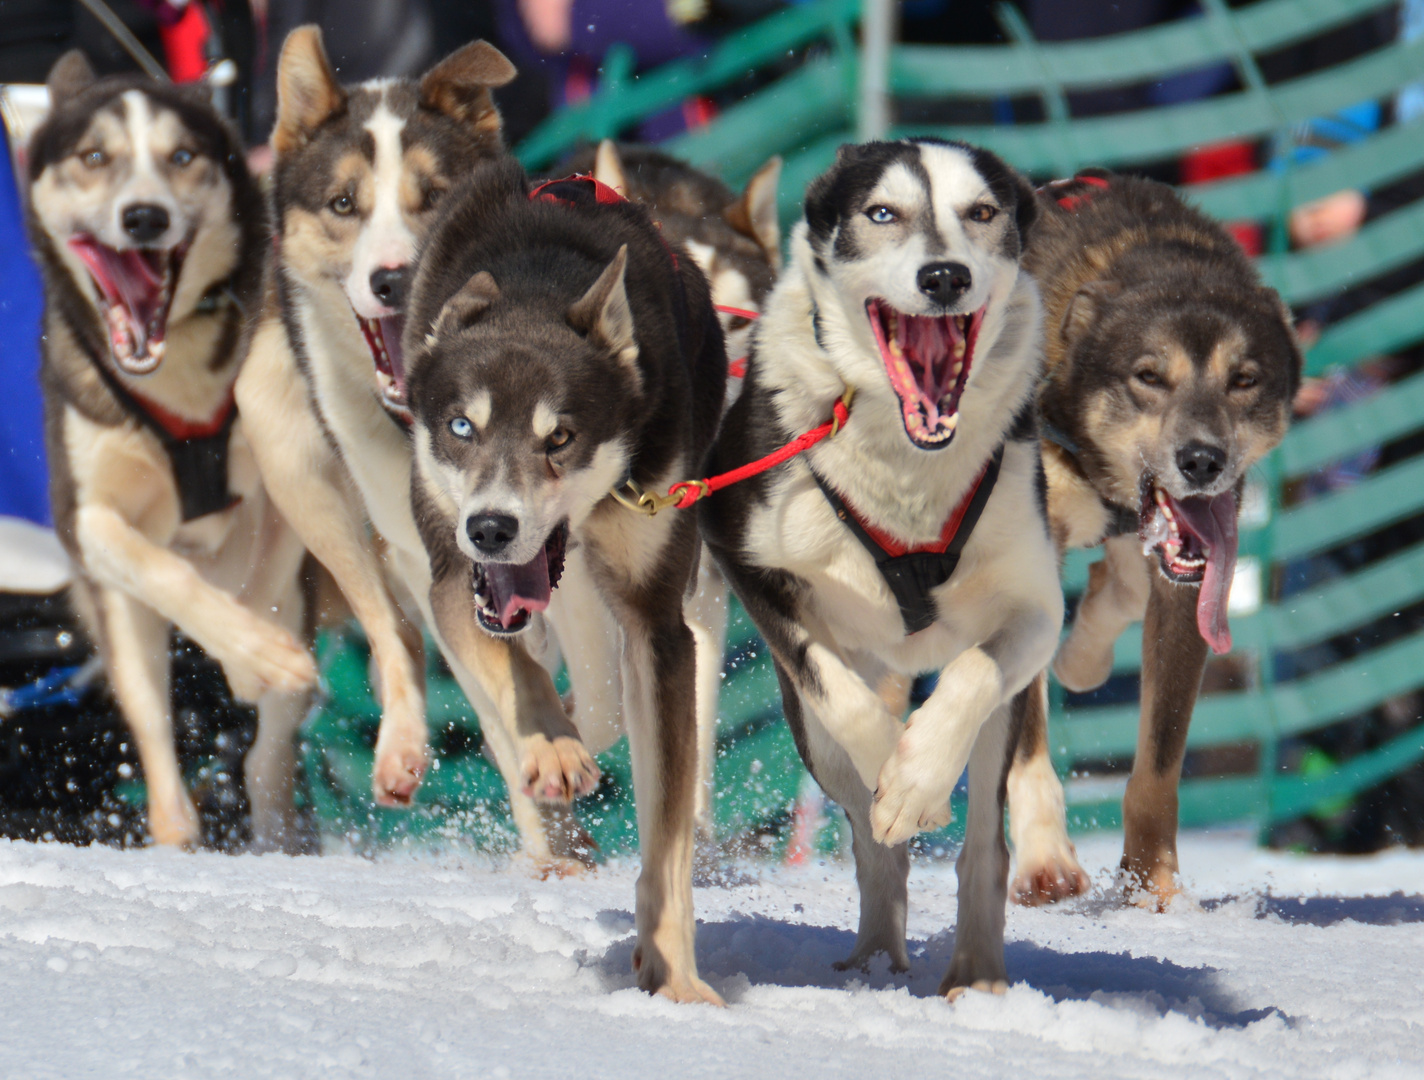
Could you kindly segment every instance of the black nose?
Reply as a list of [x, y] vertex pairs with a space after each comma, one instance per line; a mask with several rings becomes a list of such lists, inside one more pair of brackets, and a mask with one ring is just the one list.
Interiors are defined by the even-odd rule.
[[390, 308], [399, 309], [403, 307], [408, 281], [408, 267], [402, 266], [393, 268], [381, 268], [371, 274], [370, 285], [372, 292], [379, 302]]
[[169, 229], [170, 219], [167, 210], [160, 205], [139, 203], [129, 206], [122, 212], [122, 225], [125, 232], [136, 242], [142, 244], [153, 243]]
[[1189, 485], [1199, 488], [1204, 488], [1214, 483], [1223, 471], [1226, 461], [1226, 454], [1221, 448], [1200, 442], [1191, 442], [1179, 449], [1176, 456], [1177, 467]]
[[486, 555], [495, 556], [503, 552], [518, 534], [518, 520], [509, 516], [497, 514], [482, 514], [469, 517], [466, 524], [467, 535], [477, 550]]
[[920, 290], [934, 302], [943, 306], [953, 305], [972, 285], [972, 277], [968, 266], [954, 262], [940, 262], [924, 265], [918, 272], [917, 283]]

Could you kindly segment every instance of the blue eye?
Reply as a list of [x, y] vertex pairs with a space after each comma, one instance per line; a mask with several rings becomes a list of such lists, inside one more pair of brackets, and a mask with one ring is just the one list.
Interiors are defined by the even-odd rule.
[[880, 224], [885, 224], [892, 223], [898, 220], [898, 216], [891, 208], [882, 205], [880, 206], [875, 206], [866, 211], [866, 215], [873, 223]]
[[451, 420], [449, 424], [450, 429], [453, 434], [460, 439], [467, 440], [471, 438], [473, 434], [473, 426], [469, 420], [462, 415]]
[[173, 164], [178, 167], [185, 167], [193, 161], [194, 155], [190, 150], [183, 148], [179, 148], [172, 153], [170, 159]]

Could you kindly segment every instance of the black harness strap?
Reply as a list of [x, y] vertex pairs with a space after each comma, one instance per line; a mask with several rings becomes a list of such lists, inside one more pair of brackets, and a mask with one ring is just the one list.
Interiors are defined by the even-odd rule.
[[993, 491], [1000, 471], [1004, 450], [1002, 444], [993, 454], [961, 514], [958, 526], [944, 551], [913, 550], [897, 555], [887, 551], [865, 527], [837, 492], [813, 469], [812, 474], [832, 508], [874, 560], [880, 573], [898, 603], [907, 634], [912, 634], [930, 627], [939, 616], [931, 593], [951, 577]]
[[[240, 496], [233, 496], [228, 489], [228, 458], [231, 430], [237, 415], [235, 404], [229, 395], [220, 418], [208, 425], [187, 425], [193, 429], [201, 430], [201, 434], [172, 430], [155, 412], [156, 406], [137, 397], [125, 387], [103, 363], [95, 361], [95, 366], [107, 386], [131, 414], [135, 416], [159, 438], [169, 458], [182, 507], [182, 519], [185, 523], [213, 513], [228, 509], [240, 501]], [[182, 423], [181, 418], [171, 417], [171, 421]]]

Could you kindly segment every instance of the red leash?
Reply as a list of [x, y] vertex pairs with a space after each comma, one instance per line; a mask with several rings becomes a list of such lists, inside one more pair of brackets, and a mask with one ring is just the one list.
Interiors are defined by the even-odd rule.
[[[714, 305], [716, 311], [738, 317], [754, 320], [759, 319], [759, 313], [751, 310], [724, 305]], [[728, 377], [739, 378], [745, 377], [746, 372], [747, 356], [728, 363]]]
[[610, 494], [625, 506], [651, 516], [666, 508], [684, 509], [721, 489], [764, 472], [800, 454], [821, 441], [838, 433], [848, 420], [850, 405], [855, 389], [848, 386], [841, 398], [835, 403], [831, 419], [799, 436], [761, 459], [722, 474], [704, 479], [674, 483], [664, 495], [644, 490], [631, 479]]

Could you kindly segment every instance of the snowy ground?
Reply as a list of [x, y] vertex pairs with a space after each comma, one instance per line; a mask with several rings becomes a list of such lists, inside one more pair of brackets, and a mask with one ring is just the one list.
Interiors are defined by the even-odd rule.
[[0, 843], [0, 1076], [13, 1077], [506, 1077], [879, 1077], [1418, 1077], [1424, 1074], [1424, 854], [1394, 853], [1366, 859], [1292, 857], [1255, 851], [1244, 833], [1187, 835], [1182, 853], [1194, 899], [1161, 916], [1118, 907], [1103, 893], [1119, 839], [1103, 835], [1079, 845], [1088, 869], [1101, 872], [1098, 894], [1054, 911], [1012, 910], [1008, 919], [1010, 991], [1004, 998], [972, 993], [951, 1006], [933, 995], [951, 953], [955, 884], [951, 865], [917, 864], [911, 879], [912, 974], [834, 972], [851, 947], [856, 908], [850, 866], [746, 867], [744, 884], [696, 890], [701, 970], [728, 1000], [729, 1008], [681, 1007], [636, 992], [630, 974], [634, 865], [607, 866], [586, 881], [540, 882], [479, 856], [246, 857]]

